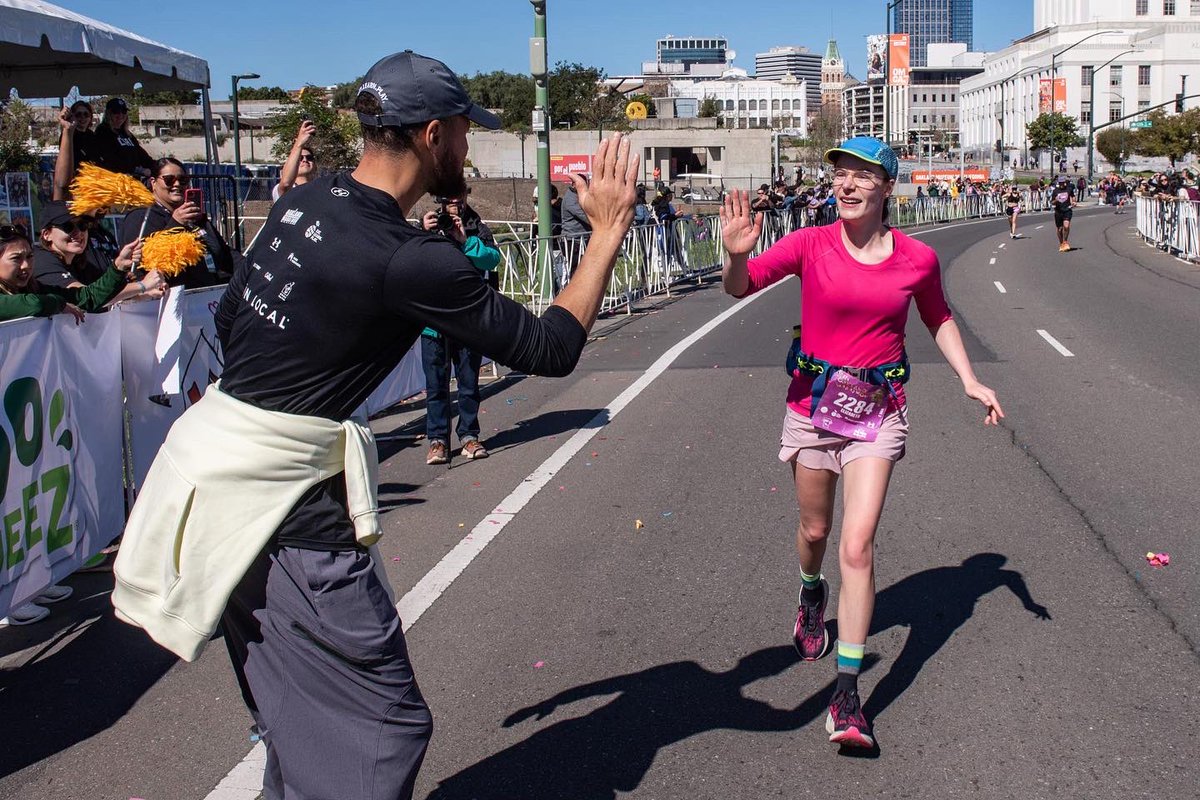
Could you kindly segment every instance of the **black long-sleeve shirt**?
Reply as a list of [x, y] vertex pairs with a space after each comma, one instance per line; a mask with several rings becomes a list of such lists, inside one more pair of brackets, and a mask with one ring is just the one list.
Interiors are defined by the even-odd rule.
[[[395, 200], [388, 194], [355, 181], [348, 173], [338, 173], [297, 187], [279, 199], [246, 262], [238, 268], [218, 307], [215, 318], [225, 357], [222, 388], [234, 397], [269, 410], [341, 420], [350, 417], [400, 361], [427, 325], [475, 350], [526, 373], [563, 376], [573, 369], [586, 342], [586, 331], [570, 313], [553, 306], [541, 319], [480, 281], [478, 271], [451, 240], [408, 224]], [[344, 481], [340, 476], [315, 487], [294, 508], [276, 535], [280, 544], [317, 549], [354, 548], [354, 533], [345, 508]]]
[[[209, 269], [207, 258], [203, 256], [180, 273], [170, 278], [168, 282], [172, 286], [182, 286], [187, 289], [207, 287], [225, 283], [234, 270], [235, 261], [231, 250], [211, 221], [205, 218], [202, 224], [192, 228], [201, 232], [208, 256], [212, 261], [215, 271]], [[173, 218], [171, 210], [158, 203], [146, 209], [134, 209], [123, 219], [119, 233], [119, 242], [122, 247], [138, 238], [139, 234], [144, 238], [153, 233], [182, 226]], [[142, 225], [144, 218], [146, 222], [144, 229]]]
[[93, 133], [87, 155], [89, 160], [110, 171], [132, 175], [137, 168], [153, 170], [155, 162], [134, 136], [124, 130], [114, 130], [107, 122], [102, 122]]

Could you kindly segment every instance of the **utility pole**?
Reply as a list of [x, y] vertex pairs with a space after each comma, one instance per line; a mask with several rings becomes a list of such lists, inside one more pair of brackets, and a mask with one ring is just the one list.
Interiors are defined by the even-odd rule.
[[530, 40], [530, 70], [535, 82], [535, 106], [532, 113], [531, 127], [537, 139], [536, 157], [538, 196], [538, 246], [536, 251], [538, 283], [542, 290], [539, 296], [548, 297], [553, 286], [550, 255], [551, 218], [550, 169], [549, 139], [550, 135], [548, 80], [547, 31], [547, 0], [530, 0], [534, 10], [534, 35]]

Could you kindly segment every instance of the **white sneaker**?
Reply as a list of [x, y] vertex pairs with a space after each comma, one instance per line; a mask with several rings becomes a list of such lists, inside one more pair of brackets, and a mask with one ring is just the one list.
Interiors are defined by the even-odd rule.
[[48, 587], [40, 594], [34, 598], [34, 602], [38, 604], [51, 604], [60, 602], [70, 597], [73, 593], [73, 589], [67, 586], [63, 586], [55, 584]]
[[9, 616], [0, 620], [0, 625], [5, 625], [20, 626], [32, 624], [40, 621], [46, 618], [50, 613], [49, 609], [34, 603], [30, 603], [18, 608], [10, 610]]

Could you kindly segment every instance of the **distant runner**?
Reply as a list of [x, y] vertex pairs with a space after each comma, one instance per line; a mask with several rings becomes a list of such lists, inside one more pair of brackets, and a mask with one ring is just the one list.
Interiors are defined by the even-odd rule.
[[1067, 252], [1071, 250], [1069, 239], [1070, 226], [1074, 208], [1076, 204], [1074, 188], [1065, 176], [1060, 176], [1058, 181], [1052, 190], [1052, 206], [1054, 210], [1054, 220], [1059, 242], [1059, 252]]
[[1021, 209], [1021, 194], [1017, 184], [1013, 183], [1010, 187], [1008, 192], [1004, 197], [1004, 201], [1009, 222], [1010, 230], [1010, 238], [1015, 239], [1019, 238], [1017, 231], [1017, 222]]

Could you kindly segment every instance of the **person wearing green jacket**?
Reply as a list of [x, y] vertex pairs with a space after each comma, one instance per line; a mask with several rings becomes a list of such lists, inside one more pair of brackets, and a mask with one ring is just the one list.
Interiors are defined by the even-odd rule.
[[[486, 458], [489, 453], [480, 441], [479, 408], [481, 400], [478, 379], [482, 356], [427, 327], [421, 337], [422, 362], [426, 384], [426, 436], [429, 443], [427, 465], [449, 464], [450, 458], [450, 435], [451, 405], [449, 395], [450, 366], [452, 362], [458, 382], [458, 407], [459, 417], [456, 429], [463, 457], [472, 460]], [[458, 243], [464, 253], [481, 273], [480, 280], [489, 280], [502, 259], [490, 230], [475, 211], [461, 198], [439, 199], [440, 210], [426, 213], [421, 222], [426, 231], [449, 238]]]
[[[128, 271], [141, 256], [141, 239], [131, 242], [121, 250], [110, 269], [89, 285], [71, 287], [43, 286], [33, 278], [34, 250], [28, 233], [22, 225], [0, 225], [0, 321], [35, 316], [45, 317], [68, 312], [78, 323], [83, 321], [86, 312], [99, 310], [126, 286]], [[160, 273], [152, 271], [138, 283], [143, 293], [160, 289], [165, 281]]]

